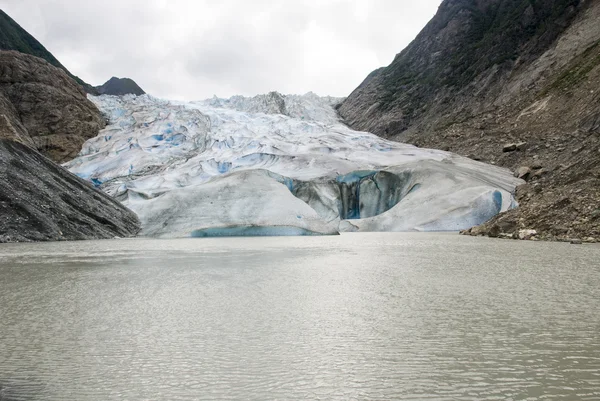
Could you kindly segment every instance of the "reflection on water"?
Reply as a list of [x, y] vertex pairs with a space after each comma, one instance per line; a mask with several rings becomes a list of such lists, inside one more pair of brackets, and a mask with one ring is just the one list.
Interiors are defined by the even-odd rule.
[[249, 399], [374, 400], [378, 399], [437, 400], [599, 400], [600, 392], [600, 247], [490, 240], [443, 234], [352, 234], [333, 237], [195, 239], [167, 241], [142, 240], [0, 245], [0, 400], [140, 400]]

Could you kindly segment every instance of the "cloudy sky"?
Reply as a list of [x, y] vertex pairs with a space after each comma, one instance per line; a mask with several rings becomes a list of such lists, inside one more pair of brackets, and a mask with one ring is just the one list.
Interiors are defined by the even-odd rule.
[[100, 85], [112, 76], [131, 77], [148, 92], [159, 97], [190, 100], [207, 98], [216, 95], [226, 97], [236, 94], [253, 95], [274, 90], [284, 93], [304, 93], [312, 91], [322, 95], [346, 96], [374, 69], [390, 63], [395, 55], [409, 43], [436, 12], [442, 0], [121, 0], [0, 0], [0, 7], [43, 44], [73, 73], [93, 85]]

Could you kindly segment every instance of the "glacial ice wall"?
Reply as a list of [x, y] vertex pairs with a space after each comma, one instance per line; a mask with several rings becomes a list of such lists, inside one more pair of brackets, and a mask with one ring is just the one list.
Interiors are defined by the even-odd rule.
[[516, 206], [512, 193], [520, 182], [507, 170], [481, 163], [443, 151], [424, 149], [385, 140], [368, 133], [353, 131], [339, 121], [334, 106], [341, 99], [320, 97], [311, 93], [301, 96], [284, 96], [275, 92], [251, 98], [238, 96], [228, 99], [217, 98], [189, 103], [161, 100], [150, 96], [90, 97], [108, 119], [110, 124], [97, 137], [87, 141], [78, 157], [64, 166], [119, 200], [140, 216], [143, 235], [157, 237], [188, 237], [240, 235], [313, 235], [336, 234], [342, 231], [455, 231], [485, 222], [498, 213]]

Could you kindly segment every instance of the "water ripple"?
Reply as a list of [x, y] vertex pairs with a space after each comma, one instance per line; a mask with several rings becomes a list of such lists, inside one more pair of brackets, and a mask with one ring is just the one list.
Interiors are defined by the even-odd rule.
[[435, 234], [356, 234], [327, 238], [263, 238], [162, 241], [149, 240], [0, 245], [0, 400], [236, 400], [304, 399], [317, 400], [535, 400], [600, 400], [600, 277], [597, 265], [599, 246], [572, 247], [566, 244], [525, 243]]

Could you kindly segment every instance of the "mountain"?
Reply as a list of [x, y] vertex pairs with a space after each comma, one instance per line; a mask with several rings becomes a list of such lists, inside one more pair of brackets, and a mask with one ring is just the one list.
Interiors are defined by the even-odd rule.
[[97, 108], [88, 100], [81, 87], [63, 71], [36, 57], [14, 51], [0, 51], [0, 242], [93, 239], [135, 235], [139, 228], [139, 221], [133, 213], [83, 180], [41, 154], [38, 150], [59, 161], [67, 160], [78, 154], [85, 139], [95, 136], [104, 123]]
[[146, 93], [131, 79], [127, 78], [122, 78], [112, 77], [111, 79], [101, 86], [95, 88], [99, 95], [105, 95], [120, 96], [129, 94], [133, 94], [139, 96]]
[[320, 235], [351, 231], [441, 231], [465, 229], [484, 222], [515, 205], [511, 192], [522, 182], [507, 170], [481, 163], [443, 151], [429, 150], [385, 140], [369, 133], [354, 131], [340, 123], [334, 108], [339, 99], [320, 97], [312, 93], [301, 96], [272, 93], [251, 98], [238, 96], [228, 99], [215, 98], [194, 103], [172, 102], [147, 96], [110, 97], [103, 96], [92, 99], [109, 119], [109, 124], [98, 136], [87, 141], [78, 157], [65, 165], [69, 170], [92, 183], [137, 213], [142, 223], [142, 235], [162, 238], [246, 235]]
[[96, 89], [68, 71], [45, 47], [2, 10], [0, 10], [0, 50], [12, 50], [42, 58], [52, 65], [63, 70], [80, 85], [84, 88], [87, 93], [93, 94], [97, 94]]
[[80, 86], [62, 70], [39, 58], [14, 51], [0, 51], [0, 114], [4, 114], [18, 132], [24, 143], [36, 149], [56, 162], [65, 162], [75, 157], [86, 140], [96, 136], [105, 123], [97, 107], [87, 99], [86, 94]]
[[435, 16], [411, 44], [397, 56], [389, 66], [374, 71], [338, 108], [339, 115], [354, 129], [368, 130], [380, 136], [421, 146], [448, 150], [486, 162], [510, 168], [527, 182], [516, 194], [521, 207], [497, 218], [484, 227], [473, 230], [473, 234], [517, 233], [524, 229], [537, 229], [540, 238], [553, 239], [600, 237], [600, 118], [600, 2], [571, 0], [444, 0]]
[[35, 56], [45, 60], [52, 65], [63, 70], [80, 85], [84, 88], [85, 92], [92, 95], [102, 95], [102, 94], [119, 96], [129, 94], [141, 95], [145, 93], [134, 81], [128, 78], [120, 78], [113, 77], [103, 85], [95, 87], [85, 82], [70, 72], [38, 41], [9, 16], [4, 11], [0, 10], [0, 50], [11, 50]]

